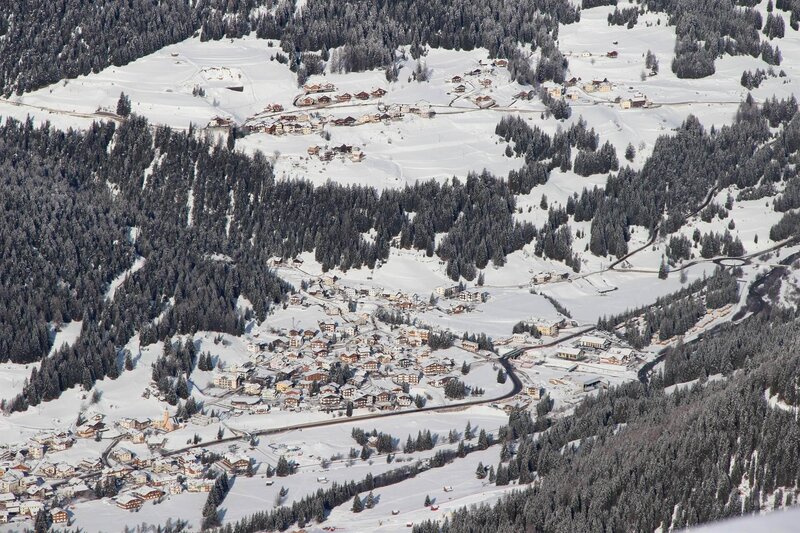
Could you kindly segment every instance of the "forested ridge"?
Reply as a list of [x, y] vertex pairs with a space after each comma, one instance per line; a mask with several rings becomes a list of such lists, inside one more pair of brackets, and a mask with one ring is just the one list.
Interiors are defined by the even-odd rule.
[[[6, 304], [0, 317], [4, 345], [3, 360], [24, 363], [40, 360], [50, 349], [49, 329], [74, 320], [82, 321], [81, 335], [74, 345], [57, 350], [33, 371], [23, 393], [10, 403], [13, 410], [58, 397], [62, 391], [79, 383], [89, 388], [97, 378], [117, 376], [122, 369], [120, 349], [138, 329], [145, 344], [175, 333], [190, 333], [203, 328], [241, 334], [244, 320], [235, 307], [239, 294], [252, 301], [256, 315], [263, 319], [271, 305], [279, 303], [290, 288], [266, 268], [267, 252], [244, 240], [224, 239], [208, 221], [219, 208], [215, 195], [248, 194], [273, 178], [264, 158], [246, 158], [188, 135], [159, 130], [153, 137], [145, 120], [134, 117], [117, 129], [113, 123], [97, 124], [84, 132], [54, 130], [48, 126], [34, 127], [32, 120], [21, 123], [8, 119], [0, 132], [0, 161], [4, 169], [0, 191], [4, 208], [0, 234], [6, 258], [0, 265], [0, 285]], [[144, 267], [126, 280], [111, 299], [106, 296], [110, 281], [130, 267], [136, 255], [145, 258]], [[192, 210], [197, 224], [189, 224], [185, 199], [188, 184], [198, 190]], [[208, 164], [191, 173], [180, 165], [207, 156]], [[221, 168], [236, 173], [238, 180], [220, 180]], [[214, 260], [215, 254], [222, 254], [231, 261]], [[160, 152], [158, 163], [153, 163], [154, 152]]]
[[[723, 327], [711, 337], [668, 353], [664, 375], [656, 375], [649, 384], [637, 382], [615, 387], [583, 402], [573, 415], [555, 420], [545, 432], [537, 419], [538, 433], [516, 437], [506, 432], [511, 453], [497, 467], [496, 483], [500, 486], [516, 479], [531, 486], [505, 497], [495, 505], [484, 504], [461, 509], [441, 523], [427, 522], [415, 526], [414, 532], [639, 531], [685, 527], [748, 513], [794, 505], [797, 495], [800, 428], [792, 412], [768, 405], [769, 396], [797, 408], [797, 383], [800, 366], [800, 329], [795, 313], [777, 310]], [[700, 378], [698, 386], [666, 389], [665, 385]], [[712, 373], [726, 376], [722, 381], [705, 381]]]
[[[491, 56], [508, 58], [512, 78], [526, 84], [565, 80], [567, 61], [556, 46], [559, 25], [580, 21], [580, 9], [567, 0], [485, 0], [481, 2], [462, 0], [419, 1], [309, 0], [298, 11], [294, 0], [132, 0], [124, 3], [111, 0], [11, 0], [0, 13], [0, 91], [5, 95], [27, 92], [65, 79], [96, 72], [111, 65], [123, 65], [194, 35], [206, 40], [241, 37], [250, 33], [280, 42], [300, 80], [318, 69], [320, 57], [335, 71], [358, 71], [385, 66], [388, 80], [397, 80], [396, 49], [406, 45], [416, 60], [426, 46], [468, 50], [478, 47], [487, 48]], [[634, 22], [639, 9], [666, 13], [677, 34], [672, 70], [680, 77], [705, 77], [714, 73], [714, 60], [724, 54], [759, 56], [773, 66], [781, 63], [781, 53], [774, 41], [785, 34], [784, 17], [776, 11], [763, 20], [751, 0], [698, 2], [691, 0], [645, 0], [626, 11]], [[775, 8], [790, 12], [790, 27], [797, 29], [799, 4], [795, 0], [777, 1]], [[616, 1], [583, 1], [584, 9]]]
[[[566, 0], [538, 0], [531, 2], [495, 0], [479, 2], [452, 0], [421, 2], [417, 0], [335, 2], [328, 0], [312, 0], [297, 12], [294, 0], [162, 0], [100, 1], [64, 0], [12, 0], [0, 14], [0, 91], [7, 96], [33, 90], [60, 80], [99, 71], [110, 65], [122, 65], [195, 35], [204, 40], [241, 37], [254, 32], [259, 37], [279, 41], [292, 60], [290, 65], [293, 70], [305, 72], [310, 68], [296, 52], [320, 52], [326, 61], [334, 59], [333, 69], [347, 71], [392, 66], [398, 46], [409, 46], [415, 58], [424, 46], [469, 50], [483, 45], [493, 56], [509, 58], [512, 76], [524, 83], [554, 79], [563, 80], [566, 62], [555, 46], [558, 23], [570, 23], [579, 19], [579, 10]], [[541, 49], [545, 57], [534, 66], [529, 59], [531, 52]], [[340, 47], [335, 58], [328, 57], [328, 50]], [[529, 50], [522, 52], [517, 42], [529, 44]]]

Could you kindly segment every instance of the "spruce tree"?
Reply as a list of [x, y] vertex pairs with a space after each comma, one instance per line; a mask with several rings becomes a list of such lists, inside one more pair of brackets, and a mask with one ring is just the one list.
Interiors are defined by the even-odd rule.
[[667, 279], [669, 271], [666, 263], [662, 257], [662, 260], [659, 269], [658, 275], [659, 279], [663, 279], [661, 280]]
[[351, 509], [353, 513], [359, 513], [364, 510], [364, 506], [361, 499], [357, 493], [354, 497], [352, 507]]
[[468, 441], [473, 439], [474, 438], [474, 434], [471, 426], [471, 422], [469, 421], [468, 421], [465, 427], [464, 434], [464, 439]]
[[129, 97], [123, 92], [121, 92], [118, 100], [116, 110], [116, 114], [120, 116], [125, 117], [129, 116], [131, 112], [131, 103]]
[[479, 434], [478, 441], [478, 449], [483, 450], [487, 449], [489, 446], [489, 442], [487, 434], [484, 429], [481, 429]]
[[282, 455], [279, 459], [277, 465], [275, 474], [279, 477], [285, 477], [291, 474], [290, 466], [286, 458]]
[[626, 148], [624, 156], [627, 161], [631, 162], [633, 161], [635, 157], [636, 151], [632, 143], [629, 143]]
[[498, 372], [497, 377], [497, 381], [500, 385], [505, 383], [507, 378], [506, 373], [502, 370], [504, 369], [499, 369]]
[[46, 509], [42, 508], [37, 513], [35, 517], [34, 524], [34, 533], [47, 533], [49, 530], [52, 522], [50, 513]]

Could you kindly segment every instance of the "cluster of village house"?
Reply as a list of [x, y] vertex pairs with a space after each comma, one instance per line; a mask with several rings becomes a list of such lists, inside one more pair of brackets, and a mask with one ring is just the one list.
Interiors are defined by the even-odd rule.
[[[547, 385], [562, 388], [569, 395], [586, 392], [609, 385], [608, 380], [602, 376], [619, 376], [629, 371], [642, 361], [639, 354], [634, 350], [621, 344], [615, 335], [586, 334], [578, 337], [574, 341], [560, 343], [549, 349], [537, 349], [529, 352], [515, 363], [522, 369], [530, 368], [539, 364], [554, 367], [571, 375], [570, 378], [555, 377], [550, 379]], [[563, 318], [550, 319], [534, 318], [525, 322], [543, 337], [557, 337], [563, 328], [576, 324]], [[515, 333], [511, 337], [494, 342], [496, 347], [506, 345], [512, 348], [516, 345], [528, 345], [533, 342], [527, 333]], [[525, 392], [531, 399], [538, 400], [548, 390], [543, 383], [536, 383], [525, 387]]]
[[590, 361], [605, 365], [611, 365], [619, 367], [625, 367], [637, 361], [635, 351], [630, 348], [612, 346], [612, 341], [604, 336], [592, 335], [582, 335], [574, 343], [559, 345], [555, 351], [555, 357], [565, 360], [577, 362], [582, 361]]
[[540, 272], [534, 275], [531, 279], [531, 285], [538, 285], [548, 283], [552, 281], [563, 280], [569, 278], [569, 273], [563, 273], [551, 272]]
[[[609, 93], [615, 88], [613, 83], [606, 78], [583, 81], [579, 78], [574, 77], [560, 84], [549, 82], [542, 85], [549, 96], [556, 99], [565, 98], [576, 101], [583, 93]], [[481, 60], [479, 67], [462, 75], [456, 75], [448, 80], [452, 87], [452, 93], [459, 95], [467, 93], [467, 83], [474, 88], [490, 89], [493, 85], [493, 81], [490, 76], [494, 71], [493, 67], [507, 67], [507, 60], [497, 59], [486, 65]], [[618, 96], [615, 101], [624, 109], [647, 107], [650, 103], [644, 95], [637, 92], [632, 96], [623, 98]], [[490, 95], [480, 94], [470, 98], [476, 106], [483, 109], [496, 106], [496, 102]], [[513, 97], [517, 99], [530, 100], [535, 97], [535, 91], [529, 90], [520, 92]], [[619, 55], [615, 50], [606, 55], [610, 58], [615, 58]], [[469, 78], [473, 78], [470, 82]]]
[[[379, 327], [377, 319], [370, 313], [343, 311], [347, 303], [362, 298], [368, 298], [390, 311], [429, 310], [433, 305], [430, 301], [400, 292], [385, 291], [376, 287], [357, 288], [338, 285], [332, 276], [323, 276], [309, 285], [305, 292], [291, 295], [287, 303], [291, 306], [305, 307], [322, 302], [329, 319], [318, 322], [311, 327], [276, 330], [267, 340], [254, 333], [247, 347], [249, 354], [248, 361], [216, 368], [213, 378], [213, 386], [225, 394], [223, 406], [235, 413], [260, 414], [274, 409], [297, 410], [343, 410], [351, 403], [353, 408], [396, 409], [410, 406], [414, 400], [408, 389], [415, 386], [444, 387], [449, 380], [458, 376], [460, 368], [451, 358], [436, 357], [427, 345], [431, 331], [428, 327], [400, 326], [394, 328]], [[485, 293], [467, 290], [455, 286], [436, 289], [437, 295], [447, 298], [463, 309], [465, 304], [481, 302], [486, 298]], [[463, 339], [459, 345], [467, 351], [478, 352], [478, 343]], [[338, 370], [346, 364], [352, 375], [335, 380]], [[271, 264], [278, 265], [283, 261], [274, 258]]]
[[[20, 521], [33, 518], [42, 510], [49, 513], [55, 525], [66, 524], [71, 520], [70, 503], [97, 498], [95, 487], [113, 484], [116, 494], [112, 498], [113, 503], [121, 509], [136, 510], [147, 502], [161, 499], [168, 495], [190, 492], [209, 492], [215, 483], [214, 476], [208, 474], [252, 475], [253, 460], [245, 454], [234, 450], [222, 455], [209, 458], [205, 453], [186, 452], [179, 455], [163, 456], [154, 452], [163, 445], [165, 433], [179, 429], [182, 425], [165, 412], [162, 419], [153, 421], [147, 418], [125, 418], [109, 425], [102, 414], [90, 415], [83, 424], [73, 429], [60, 432], [46, 432], [34, 436], [27, 443], [2, 449], [0, 455], [0, 523]], [[118, 443], [107, 456], [86, 457], [78, 462], [57, 459], [59, 453], [70, 448], [80, 439], [95, 439], [100, 436], [115, 439]], [[130, 450], [131, 445], [146, 444], [142, 456]]]
[[[600, 79], [595, 79], [585, 82], [578, 78], [573, 77], [562, 84], [557, 84], [552, 82], [548, 82], [542, 85], [549, 96], [555, 99], [564, 98], [571, 100], [577, 100], [584, 93], [608, 93], [615, 89], [615, 85], [606, 78]], [[619, 104], [622, 109], [641, 108], [647, 107], [651, 104], [646, 96], [640, 92], [636, 92], [631, 96], [620, 97], [620, 96], [615, 97], [614, 101]], [[518, 98], [530, 99], [530, 92], [523, 91], [515, 96]]]
[[268, 116], [257, 115], [247, 120], [244, 125], [245, 129], [250, 132], [259, 132], [274, 135], [284, 135], [288, 134], [305, 135], [322, 132], [326, 126], [347, 127], [376, 123], [386, 123], [403, 120], [406, 114], [414, 114], [426, 118], [432, 117], [434, 113], [428, 104], [423, 102], [416, 105], [401, 104], [379, 105], [377, 113], [367, 113], [355, 116], [336, 117], [315, 112], [308, 113], [303, 111], [276, 116], [272, 115]]
[[[253, 342], [249, 344], [250, 362], [225, 368], [214, 375], [213, 383], [218, 388], [237, 391], [241, 395], [225, 398], [232, 408], [252, 413], [264, 412], [274, 407], [292, 410], [320, 409], [325, 410], [340, 410], [351, 404], [355, 408], [395, 409], [410, 406], [414, 401], [407, 388], [421, 384], [440, 388], [456, 376], [451, 372], [458, 369], [452, 359], [433, 357], [427, 343], [431, 331], [425, 328], [405, 327], [390, 334], [373, 330], [362, 333], [359, 328], [369, 324], [367, 317], [361, 317], [342, 325], [336, 320], [321, 322], [316, 328], [291, 330], [271, 342]], [[331, 370], [337, 363], [348, 366], [353, 372], [342, 384], [331, 381]], [[465, 340], [464, 348], [477, 352], [477, 345]]]
[[[305, 95], [296, 99], [295, 104], [298, 107], [311, 107], [315, 106], [319, 107], [339, 103], [347, 103], [353, 100], [366, 101], [372, 99], [379, 99], [386, 95], [387, 91], [381, 88], [375, 89], [369, 92], [363, 91], [352, 94], [346, 92], [330, 96], [324, 93], [336, 91], [336, 87], [330, 83], [322, 84], [307, 84], [303, 87]], [[311, 96], [311, 95], [321, 94], [321, 96]]]
[[[479, 62], [479, 67], [461, 75], [454, 76], [448, 80], [452, 87], [452, 94], [461, 95], [467, 93], [467, 82], [475, 88], [491, 89], [494, 83], [490, 76], [494, 73], [494, 67], [505, 68], [509, 65], [506, 59], [497, 59], [485, 64], [482, 59]], [[496, 105], [495, 99], [488, 95], [482, 94], [471, 97], [473, 103], [480, 108], [484, 109], [492, 107]], [[473, 77], [474, 82], [468, 80]]]
[[334, 157], [338, 157], [342, 159], [348, 159], [353, 162], [362, 162], [366, 156], [363, 151], [357, 146], [343, 144], [339, 146], [334, 146], [330, 149], [316, 145], [310, 146], [307, 150], [308, 156], [316, 157], [321, 161], [331, 161]]
[[[557, 359], [574, 362], [584, 361], [624, 368], [637, 362], [637, 354], [633, 349], [620, 346], [617, 337], [594, 334], [585, 334], [570, 342], [560, 343], [551, 350], [551, 355]], [[565, 318], [560, 317], [555, 319], [533, 318], [522, 322], [530, 329], [535, 329], [541, 337], [548, 337], [557, 338], [562, 329], [576, 325], [575, 321], [569, 321]], [[495, 346], [522, 344], [531, 344], [531, 337], [526, 333], [515, 333], [507, 338], [494, 341]]]

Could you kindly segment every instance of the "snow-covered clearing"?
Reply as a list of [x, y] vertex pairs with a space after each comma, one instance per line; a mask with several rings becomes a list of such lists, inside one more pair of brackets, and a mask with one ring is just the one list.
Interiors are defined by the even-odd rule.
[[124, 283], [127, 278], [137, 272], [144, 266], [146, 261], [144, 257], [138, 256], [135, 260], [132, 266], [127, 269], [111, 281], [105, 295], [105, 299], [112, 300], [118, 288]]

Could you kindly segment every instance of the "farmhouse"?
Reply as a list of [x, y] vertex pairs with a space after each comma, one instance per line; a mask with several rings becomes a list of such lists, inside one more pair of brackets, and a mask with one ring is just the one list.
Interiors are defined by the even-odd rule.
[[288, 409], [294, 409], [298, 407], [299, 407], [300, 401], [300, 397], [298, 396], [287, 396], [284, 400], [284, 406]]
[[617, 347], [612, 347], [606, 352], [605, 356], [611, 358], [618, 360], [623, 363], [629, 363], [636, 357], [636, 353], [633, 349], [629, 348]]
[[463, 340], [462, 343], [462, 347], [466, 350], [474, 352], [478, 352], [479, 348], [479, 347], [478, 343], [473, 341], [467, 340]]
[[556, 353], [556, 357], [563, 359], [572, 361], [579, 360], [583, 359], [584, 355], [584, 351], [580, 348], [575, 348], [566, 346], [562, 346], [557, 349]]
[[534, 321], [533, 325], [536, 329], [540, 335], [550, 336], [554, 337], [558, 335], [560, 327], [563, 325], [563, 320], [538, 320]]
[[224, 457], [215, 464], [225, 471], [230, 474], [242, 474], [247, 472], [251, 464], [250, 458], [242, 454], [237, 454], [229, 453], [224, 455]]
[[320, 398], [320, 405], [327, 407], [331, 407], [339, 405], [340, 401], [340, 397], [336, 394], [323, 394]]
[[481, 302], [483, 298], [482, 293], [475, 291], [476, 292], [468, 291], [462, 291], [458, 294], [458, 298], [460, 301], [471, 302]]
[[210, 492], [214, 486], [215, 480], [211, 479], [199, 478], [194, 479], [189, 479], [187, 482], [187, 492]]
[[231, 390], [235, 390], [240, 386], [241, 380], [240, 376], [233, 373], [223, 373], [215, 375], [213, 382], [214, 386], [219, 388]]
[[426, 376], [432, 376], [444, 373], [448, 370], [445, 365], [438, 361], [433, 361], [423, 366], [423, 374]]
[[116, 499], [116, 503], [119, 508], [127, 510], [133, 510], [141, 508], [144, 502], [143, 500], [130, 493], [124, 493], [126, 494], [119, 495]]
[[165, 495], [164, 491], [156, 487], [152, 487], [148, 485], [145, 485], [136, 489], [132, 493], [133, 495], [142, 500], [147, 501], [156, 500]]
[[331, 92], [335, 91], [335, 86], [331, 83], [326, 83], [322, 84], [316, 83], [311, 84], [307, 83], [303, 87], [305, 94], [325, 92]]
[[94, 423], [88, 423], [81, 426], [77, 428], [76, 433], [78, 437], [85, 438], [93, 438], [96, 434], [98, 432], [104, 428], [105, 424], [101, 422], [96, 422]]
[[584, 91], [589, 92], [610, 92], [612, 88], [612, 84], [608, 81], [607, 77], [602, 80], [592, 80], [591, 82], [584, 84]]
[[475, 98], [475, 103], [479, 108], [484, 109], [489, 108], [497, 104], [495, 102], [490, 96], [485, 95], [479, 96]]
[[229, 118], [219, 117], [221, 116], [215, 116], [208, 122], [207, 128], [215, 128], [224, 129], [232, 127], [234, 125], [233, 121]]
[[562, 94], [562, 86], [554, 83], [549, 83], [544, 85], [548, 95], [553, 98], [561, 98]]
[[544, 392], [543, 388], [537, 385], [538, 386], [528, 386], [526, 389], [526, 393], [534, 400], [538, 400], [542, 397]]
[[354, 407], [359, 408], [368, 407], [366, 406], [372, 405], [373, 401], [373, 397], [368, 395], [363, 395], [353, 399], [353, 403]]
[[429, 381], [430, 384], [436, 387], [443, 387], [450, 381], [456, 377], [449, 375], [445, 375], [443, 376], [439, 376], [434, 378]]
[[69, 516], [67, 512], [60, 508], [56, 507], [50, 510], [51, 519], [53, 524], [66, 524], [69, 520]]
[[604, 349], [608, 348], [611, 344], [609, 340], [602, 337], [587, 335], [585, 335], [580, 337], [578, 342], [579, 346], [584, 347], [598, 349]]
[[404, 384], [417, 385], [419, 382], [419, 376], [418, 372], [414, 371], [396, 371], [392, 377], [392, 381], [399, 384]]
[[620, 105], [622, 109], [641, 108], [647, 107], [649, 102], [645, 96], [641, 95], [636, 95], [631, 98], [627, 98], [620, 100]]

